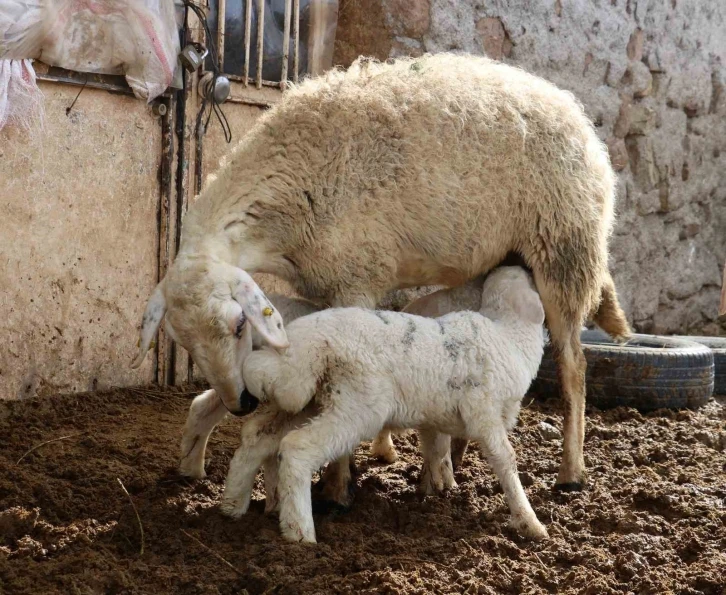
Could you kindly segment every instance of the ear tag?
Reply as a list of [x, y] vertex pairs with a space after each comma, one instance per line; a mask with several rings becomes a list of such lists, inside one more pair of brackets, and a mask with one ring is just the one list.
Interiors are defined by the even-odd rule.
[[156, 340], [152, 340], [150, 343], [149, 350], [151, 350], [155, 348], [156, 346]]
[[268, 317], [272, 316], [273, 314], [273, 309], [269, 307], [265, 307], [262, 312], [263, 316]]

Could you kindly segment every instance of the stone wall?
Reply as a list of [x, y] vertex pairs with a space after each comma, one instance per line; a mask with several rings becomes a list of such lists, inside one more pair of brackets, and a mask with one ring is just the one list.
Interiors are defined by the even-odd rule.
[[724, 328], [717, 320], [721, 267], [726, 259], [726, 4], [723, 0], [592, 0], [497, 1], [453, 0], [341, 0], [335, 62], [346, 66], [361, 53], [383, 59], [426, 52], [461, 51], [485, 55], [519, 66], [573, 92], [581, 100], [607, 146], [619, 178], [616, 231], [612, 241], [611, 266], [622, 302], [635, 328], [643, 332], [666, 333], [680, 332], [716, 334]]

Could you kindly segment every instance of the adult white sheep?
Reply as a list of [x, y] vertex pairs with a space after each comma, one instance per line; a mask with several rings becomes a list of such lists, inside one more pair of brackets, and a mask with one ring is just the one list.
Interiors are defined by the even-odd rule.
[[[371, 438], [383, 428], [419, 428], [425, 467], [421, 477], [426, 492], [454, 485], [448, 434], [477, 440], [499, 480], [512, 513], [512, 524], [527, 537], [542, 538], [548, 535], [529, 504], [518, 476], [514, 452], [506, 433], [515, 425], [521, 402], [538, 370], [544, 349], [544, 310], [530, 277], [521, 267], [503, 267], [493, 272], [483, 284], [480, 312], [458, 312], [434, 319], [407, 314], [351, 308], [332, 309], [304, 317], [286, 325], [290, 346], [283, 356], [266, 347], [249, 355], [243, 366], [243, 375], [249, 394], [295, 417], [315, 398], [316, 409], [292, 420], [297, 428], [290, 431], [290, 419], [279, 412], [266, 412], [262, 426], [257, 421], [253, 437], [246, 425], [242, 443], [231, 464], [222, 505], [223, 512], [236, 518], [247, 510], [256, 472], [264, 461], [269, 510], [274, 504], [275, 486], [279, 498], [281, 531], [287, 540], [315, 542], [310, 495], [311, 474], [327, 462], [349, 453], [364, 439]], [[276, 454], [279, 465], [277, 480], [269, 464]]]
[[[244, 137], [186, 214], [179, 254], [150, 299], [142, 322], [140, 352], [133, 365], [139, 366], [164, 315], [172, 335], [186, 349], [230, 410], [236, 410], [244, 385], [237, 362], [238, 342], [229, 329], [239, 268], [278, 275], [291, 283], [300, 295], [333, 306], [373, 307], [390, 289], [431, 284], [455, 286], [493, 268], [511, 252], [520, 254], [533, 272], [560, 367], [565, 408], [563, 461], [556, 482], [563, 489], [578, 489], [587, 481], [583, 453], [586, 364], [579, 339], [580, 325], [589, 313], [606, 332], [621, 339], [630, 333], [607, 268], [607, 245], [613, 222], [614, 176], [606, 151], [574, 96], [535, 76], [485, 58], [443, 54], [383, 64], [359, 58], [347, 71], [335, 71], [292, 88]], [[323, 494], [343, 505], [350, 503], [348, 457], [327, 468]]]

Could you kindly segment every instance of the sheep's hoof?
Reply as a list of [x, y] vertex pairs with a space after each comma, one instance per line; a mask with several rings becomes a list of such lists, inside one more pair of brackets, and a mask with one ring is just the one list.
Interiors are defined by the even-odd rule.
[[582, 491], [587, 487], [588, 481], [587, 473], [584, 468], [584, 464], [579, 466], [580, 471], [568, 472], [565, 469], [564, 465], [560, 469], [554, 487], [554, 491], [565, 492], [578, 492]]
[[335, 512], [347, 512], [351, 507], [355, 498], [356, 486], [356, 471], [351, 458], [347, 474], [342, 472], [339, 466], [335, 464], [330, 464], [314, 487], [312, 495], [312, 503], [313, 511], [318, 514], [327, 514]]
[[451, 442], [451, 455], [452, 467], [454, 471], [458, 470], [463, 464], [463, 459], [467, 449], [468, 443], [467, 439], [453, 438]]
[[554, 486], [554, 490], [560, 492], [566, 493], [573, 492], [579, 492], [585, 490], [586, 484], [582, 482], [568, 482], [566, 483], [556, 483]]
[[321, 480], [316, 484], [312, 502], [312, 509], [315, 514], [322, 514], [326, 515], [334, 513], [341, 513], [348, 512], [351, 508], [355, 498], [356, 486], [355, 480], [351, 479], [344, 491], [343, 496], [339, 497], [333, 490], [328, 487], [330, 484]]

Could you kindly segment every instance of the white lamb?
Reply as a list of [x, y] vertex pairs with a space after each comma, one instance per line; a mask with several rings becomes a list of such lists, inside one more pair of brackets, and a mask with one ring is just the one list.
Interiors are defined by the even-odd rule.
[[[210, 389], [199, 395], [192, 401], [184, 428], [181, 443], [181, 456], [179, 470], [182, 475], [197, 479], [206, 478], [205, 463], [206, 446], [213, 429], [230, 413], [214, 389]], [[320, 310], [321, 308], [307, 300], [276, 294], [272, 294], [267, 297], [268, 301], [286, 323], [300, 317]], [[253, 324], [249, 329], [249, 338], [244, 330], [240, 339], [247, 341], [241, 357], [241, 362], [254, 349], [258, 349], [267, 342]], [[251, 280], [250, 286], [262, 293], [261, 289]]]
[[[282, 536], [293, 541], [315, 542], [310, 487], [312, 473], [325, 463], [351, 452], [362, 440], [371, 438], [384, 428], [419, 428], [425, 466], [422, 481], [436, 487], [454, 485], [447, 434], [478, 441], [502, 485], [512, 516], [512, 525], [529, 538], [544, 539], [548, 533], [531, 508], [517, 475], [515, 455], [506, 433], [515, 424], [522, 399], [539, 368], [544, 346], [544, 309], [529, 275], [520, 267], [504, 267], [495, 271], [484, 283], [480, 312], [456, 312], [434, 320], [408, 314], [349, 308], [330, 309], [297, 319], [286, 328], [290, 346], [284, 355], [266, 348], [248, 355], [243, 367], [244, 382], [251, 396], [274, 404], [244, 427], [242, 444], [232, 459], [221, 510], [236, 518], [247, 511], [255, 474], [264, 461], [268, 511], [276, 506], [274, 495], [278, 496]], [[279, 464], [274, 477], [274, 456]]]

